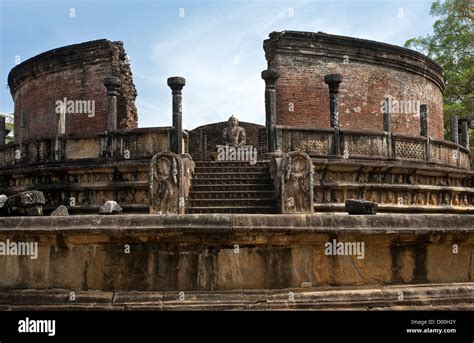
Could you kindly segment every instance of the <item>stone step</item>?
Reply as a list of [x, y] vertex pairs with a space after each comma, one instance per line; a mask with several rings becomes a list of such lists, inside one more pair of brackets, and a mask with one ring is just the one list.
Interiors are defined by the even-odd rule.
[[273, 206], [251, 206], [253, 207], [245, 206], [230, 206], [208, 207], [199, 207], [195, 206], [197, 207], [192, 207], [188, 208], [186, 212], [190, 214], [209, 213], [240, 213], [249, 214], [253, 213], [264, 214], [269, 214], [276, 213], [276, 208]]
[[[195, 161], [195, 166], [198, 167], [245, 167], [250, 165], [251, 164], [247, 161]], [[262, 167], [268, 167], [269, 163], [265, 161], [259, 161], [253, 166]]]
[[[473, 297], [474, 283], [470, 282], [459, 283], [407, 284], [379, 285], [370, 286], [364, 285], [355, 285], [323, 287], [315, 285], [282, 289], [239, 289], [217, 290], [187, 290], [185, 299], [180, 299], [178, 290], [159, 291], [127, 290], [106, 291], [100, 290], [75, 291], [76, 297], [75, 301], [69, 301], [69, 289], [16, 289], [0, 291], [0, 308], [5, 311], [19, 310], [24, 311], [50, 311], [131, 310], [236, 310], [326, 310], [392, 311], [397, 310], [408, 311], [450, 311], [457, 310], [474, 311], [474, 301]], [[290, 291], [294, 296], [294, 301], [287, 301]], [[399, 298], [400, 291], [404, 295], [403, 300]]]
[[192, 181], [192, 186], [199, 185], [199, 186], [206, 185], [247, 185], [251, 184], [268, 185], [269, 187], [273, 187], [273, 181], [268, 178], [252, 178], [254, 179], [242, 178], [229, 179], [223, 178], [203, 178], [199, 179], [193, 178]]
[[195, 167], [195, 174], [204, 173], [227, 173], [231, 174], [240, 173], [247, 173], [251, 172], [264, 173], [269, 173], [268, 168], [269, 167], [261, 166], [253, 166], [247, 165], [249, 166], [244, 166], [238, 167], [234, 166], [230, 167], [222, 166], [206, 167], [208, 166], [202, 167]]
[[253, 165], [246, 161], [197, 161], [191, 184], [191, 189], [187, 203], [187, 213], [276, 213], [275, 208], [276, 202], [274, 192], [274, 186], [269, 171], [269, 163], [260, 161]]
[[257, 184], [259, 183], [249, 184], [216, 184], [212, 183], [210, 184], [193, 184], [191, 187], [191, 192], [210, 191], [225, 191], [229, 192], [238, 191], [268, 191], [273, 190], [273, 183], [265, 183]]
[[270, 175], [268, 173], [258, 172], [247, 172], [245, 173], [195, 173], [193, 176], [193, 180], [200, 179], [270, 179]]
[[189, 198], [192, 199], [233, 199], [237, 198], [244, 199], [254, 198], [273, 199], [275, 196], [274, 191], [270, 190], [236, 190], [228, 191], [230, 190], [220, 191], [207, 191], [195, 191], [191, 190]]
[[230, 206], [245, 207], [268, 206], [274, 206], [276, 201], [272, 198], [231, 198], [233, 199], [226, 198], [228, 199], [188, 199], [189, 207], [226, 207]]

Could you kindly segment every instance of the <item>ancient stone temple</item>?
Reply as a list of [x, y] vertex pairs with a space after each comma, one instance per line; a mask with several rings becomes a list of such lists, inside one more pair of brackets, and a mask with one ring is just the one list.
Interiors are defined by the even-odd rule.
[[[261, 112], [266, 125], [238, 121], [238, 114], [227, 113], [229, 120], [186, 130], [182, 127], [182, 116], [193, 115], [181, 107], [186, 92], [186, 79], [177, 76], [168, 78], [172, 104], [172, 127], [137, 128], [136, 89], [122, 42], [99, 40], [51, 50], [13, 67], [7, 80], [15, 103], [15, 142], [5, 144], [5, 127], [0, 124], [0, 241], [38, 242], [37, 259], [21, 256], [0, 256], [0, 304], [14, 309], [18, 306], [56, 308], [270, 308], [363, 308], [432, 306], [471, 307], [474, 284], [474, 173], [470, 171], [469, 129], [473, 126], [466, 118], [454, 118], [449, 129], [451, 141], [444, 140], [442, 70], [435, 62], [418, 52], [383, 43], [322, 33], [285, 31], [271, 33], [263, 46], [268, 65], [261, 75], [265, 100]], [[85, 295], [72, 303], [67, 298], [71, 291]]]

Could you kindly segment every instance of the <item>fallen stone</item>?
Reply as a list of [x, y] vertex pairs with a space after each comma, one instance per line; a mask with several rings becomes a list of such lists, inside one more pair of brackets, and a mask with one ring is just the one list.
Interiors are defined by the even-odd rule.
[[117, 202], [113, 201], [107, 201], [100, 207], [99, 212], [99, 214], [104, 215], [116, 214], [120, 214], [122, 212], [122, 208], [121, 207]]
[[69, 216], [69, 213], [67, 207], [63, 205], [61, 205], [51, 213], [51, 216]]
[[377, 213], [378, 205], [377, 203], [367, 201], [363, 200], [353, 199], [349, 199], [345, 201], [345, 208], [348, 213], [352, 215], [372, 215]]
[[23, 216], [43, 216], [43, 205], [45, 205], [45, 201], [44, 194], [40, 191], [30, 190], [32, 191], [26, 191], [15, 195], [8, 198], [4, 204], [2, 209], [4, 214], [10, 216], [14, 216], [18, 215]]
[[1, 196], [0, 194], [0, 208], [2, 208], [7, 200], [8, 198], [7, 196], [2, 194]]

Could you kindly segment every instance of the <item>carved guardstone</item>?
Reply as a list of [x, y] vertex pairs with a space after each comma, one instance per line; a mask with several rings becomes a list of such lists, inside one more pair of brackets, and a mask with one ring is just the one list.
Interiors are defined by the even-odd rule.
[[170, 152], [162, 152], [153, 156], [150, 166], [149, 184], [150, 198], [151, 202], [150, 207], [150, 214], [184, 213], [184, 206], [183, 174], [182, 161], [178, 155]]
[[43, 207], [45, 204], [45, 199], [44, 194], [40, 191], [31, 190], [23, 192], [8, 198], [4, 205], [2, 209], [4, 214], [13, 216], [17, 215], [24, 216], [43, 216]]
[[314, 210], [313, 197], [314, 199], [313, 180], [313, 164], [311, 159], [306, 153], [300, 152], [290, 152], [284, 156], [280, 164], [281, 184], [280, 188], [281, 196], [281, 201], [280, 208], [282, 213], [312, 213]]

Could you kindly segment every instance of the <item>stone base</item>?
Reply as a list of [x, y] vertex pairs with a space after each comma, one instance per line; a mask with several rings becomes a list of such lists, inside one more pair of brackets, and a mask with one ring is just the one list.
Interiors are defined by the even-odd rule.
[[[456, 283], [454, 284], [420, 285], [397, 285], [384, 287], [310, 288], [306, 289], [264, 290], [217, 291], [203, 292], [145, 292], [123, 291], [116, 292], [82, 291], [75, 292], [75, 301], [70, 301], [70, 290], [21, 290], [0, 292], [0, 310], [55, 310], [59, 311], [68, 310], [227, 310], [373, 310], [474, 310], [474, 283]], [[403, 293], [403, 300], [399, 297]]]
[[[0, 242], [38, 242], [38, 259], [32, 259], [28, 256], [0, 256], [0, 290], [39, 289], [67, 289], [73, 291], [99, 290], [106, 291], [227, 291], [247, 289], [262, 290], [279, 290], [303, 287], [369, 286], [375, 287], [404, 284], [474, 283], [474, 215], [426, 214], [380, 214], [369, 216], [354, 216], [332, 213], [311, 215], [235, 215], [227, 214], [72, 216], [66, 217], [0, 217]], [[347, 243], [341, 254], [338, 250], [340, 243]], [[352, 252], [346, 249], [354, 244]]]

